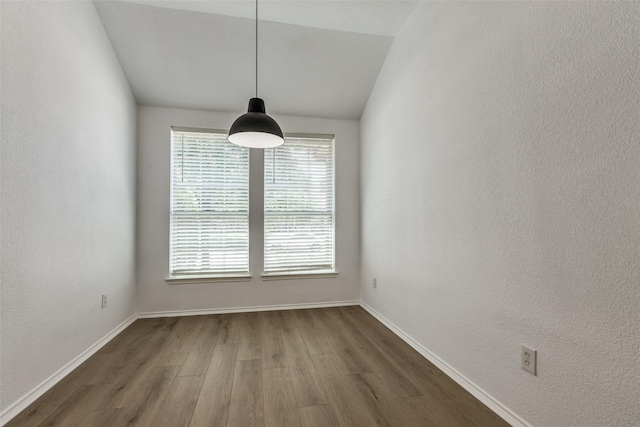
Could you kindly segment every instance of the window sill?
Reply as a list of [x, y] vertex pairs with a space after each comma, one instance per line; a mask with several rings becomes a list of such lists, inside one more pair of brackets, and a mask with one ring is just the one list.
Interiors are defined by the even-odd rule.
[[204, 283], [234, 282], [247, 282], [251, 280], [252, 276], [248, 273], [231, 273], [227, 274], [215, 274], [203, 276], [172, 276], [165, 279], [166, 283], [170, 285], [195, 284]]
[[282, 280], [312, 279], [316, 279], [335, 278], [338, 276], [338, 272], [334, 271], [303, 272], [298, 271], [299, 272], [283, 273], [263, 273], [261, 277], [263, 281]]

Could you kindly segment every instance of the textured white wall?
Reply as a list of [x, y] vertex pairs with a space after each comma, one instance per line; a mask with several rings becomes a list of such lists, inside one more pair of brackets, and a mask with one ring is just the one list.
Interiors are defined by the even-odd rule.
[[[135, 297], [135, 103], [113, 51], [91, 2], [23, 2], [2, 0], [0, 7], [0, 58], [2, 79], [1, 110], [1, 263], [1, 331], [0, 402], [4, 409], [90, 347], [133, 313]], [[101, 310], [101, 295], [104, 291], [109, 294], [108, 309]]]
[[[336, 134], [336, 265], [339, 275], [334, 279], [318, 279], [261, 281], [262, 265], [262, 179], [252, 179], [250, 191], [259, 195], [251, 198], [250, 211], [251, 242], [250, 267], [253, 277], [251, 282], [169, 285], [164, 282], [169, 274], [168, 260], [169, 246], [170, 126], [182, 126], [221, 129], [227, 129], [240, 113], [227, 113], [148, 107], [138, 107], [138, 193], [137, 264], [138, 278], [137, 311], [144, 312], [223, 308], [338, 301], [359, 299], [360, 291], [359, 286], [359, 126], [357, 121], [332, 120], [284, 116], [274, 116], [284, 131], [294, 133], [323, 133]], [[263, 175], [262, 150], [253, 150], [251, 154], [251, 174], [257, 178]]]
[[[362, 299], [476, 384], [535, 426], [640, 426], [640, 114], [640, 2], [423, 2], [394, 42], [361, 120]], [[539, 350], [539, 373], [536, 378], [518, 367], [521, 342]], [[371, 286], [372, 276], [379, 278], [376, 291]]]

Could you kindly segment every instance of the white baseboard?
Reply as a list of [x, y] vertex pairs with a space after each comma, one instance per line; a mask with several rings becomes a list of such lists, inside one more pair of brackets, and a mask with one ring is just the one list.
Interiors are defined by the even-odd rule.
[[444, 361], [430, 351], [374, 309], [361, 300], [360, 305], [373, 316], [387, 327], [447, 375], [489, 408], [514, 427], [533, 427], [507, 407]]
[[334, 307], [360, 305], [360, 300], [349, 300], [347, 301], [334, 301], [315, 303], [285, 304], [275, 305], [252, 306], [225, 308], [210, 309], [190, 310], [165, 311], [137, 313], [137, 318], [149, 318], [170, 317], [191, 316], [217, 314], [268, 311], [304, 309]]
[[60, 381], [71, 372], [85, 361], [137, 319], [136, 315], [134, 314], [115, 328], [78, 356], [41, 383], [5, 409], [0, 415], [0, 425], [4, 425], [7, 423]]

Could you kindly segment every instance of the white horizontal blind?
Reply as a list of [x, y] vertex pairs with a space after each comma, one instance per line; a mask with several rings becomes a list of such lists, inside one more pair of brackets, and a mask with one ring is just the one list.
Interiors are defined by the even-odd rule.
[[249, 149], [229, 143], [226, 139], [226, 134], [203, 131], [185, 131], [173, 129], [172, 136], [170, 242], [170, 272], [172, 276], [249, 272]]
[[275, 273], [330, 270], [334, 268], [334, 138], [293, 138], [287, 137], [284, 145], [274, 149], [265, 149], [265, 168], [264, 262], [265, 273]]

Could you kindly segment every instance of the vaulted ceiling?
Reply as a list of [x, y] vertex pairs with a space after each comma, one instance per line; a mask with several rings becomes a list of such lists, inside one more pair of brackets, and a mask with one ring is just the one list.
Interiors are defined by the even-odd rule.
[[[255, 3], [251, 1], [193, 1], [159, 0], [115, 1], [94, 1], [99, 15], [137, 100], [140, 105], [244, 112], [249, 98], [255, 95]], [[345, 119], [359, 119], [394, 37], [419, 2], [413, 1], [334, 1], [299, 0], [279, 1], [261, 0], [259, 4], [259, 80], [258, 95], [266, 100], [267, 113]]]

